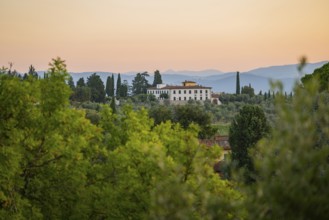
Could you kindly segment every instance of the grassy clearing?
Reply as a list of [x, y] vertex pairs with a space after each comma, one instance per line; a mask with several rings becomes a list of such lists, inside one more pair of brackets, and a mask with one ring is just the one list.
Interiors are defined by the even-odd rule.
[[213, 125], [218, 129], [217, 134], [221, 135], [222, 136], [226, 136], [230, 133], [229, 132], [230, 123], [218, 123]]

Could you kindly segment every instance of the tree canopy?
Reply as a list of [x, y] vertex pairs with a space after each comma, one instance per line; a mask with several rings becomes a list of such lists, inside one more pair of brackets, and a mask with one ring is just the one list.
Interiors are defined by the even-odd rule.
[[95, 73], [93, 74], [87, 78], [87, 86], [90, 88], [91, 92], [91, 101], [98, 102], [104, 102], [105, 100], [105, 88], [103, 82], [100, 77], [100, 76]]
[[[231, 147], [232, 153], [232, 160], [238, 168], [243, 168], [252, 173], [254, 169], [252, 159], [249, 154], [250, 149], [254, 147], [259, 140], [269, 133], [269, 126], [263, 110], [259, 106], [245, 105], [240, 111], [238, 115], [234, 118], [229, 131], [229, 142]], [[254, 178], [250, 176], [246, 173], [247, 177], [246, 181], [250, 181]]]
[[[192, 124], [184, 129], [178, 124], [168, 122], [155, 126], [145, 109], [135, 110], [130, 106], [122, 107], [120, 115], [113, 113], [109, 105], [101, 105], [99, 125], [94, 125], [87, 119], [84, 111], [73, 108], [69, 105], [70, 88], [66, 83], [69, 77], [64, 60], [57, 58], [52, 61], [45, 78], [36, 80], [23, 80], [6, 74], [0, 75], [0, 170], [0, 217], [6, 219], [177, 219], [212, 219], [223, 218], [232, 219], [242, 217], [233, 204], [242, 199], [240, 193], [234, 189], [230, 183], [219, 178], [213, 171], [213, 165], [220, 152], [220, 148], [209, 148], [198, 143], [198, 127]], [[217, 208], [217, 204], [225, 204], [225, 207]], [[91, 84], [92, 78], [87, 81]]]
[[154, 73], [154, 78], [152, 86], [154, 87], [158, 84], [162, 84], [162, 78], [159, 70], [156, 70]]
[[145, 73], [137, 73], [135, 77], [132, 82], [132, 91], [134, 95], [142, 94], [146, 94], [147, 93], [147, 89], [149, 86], [148, 80], [145, 78], [149, 76], [147, 72], [143, 72]]
[[304, 85], [313, 80], [311, 79], [317, 78], [319, 81], [320, 82], [319, 91], [323, 91], [328, 90], [329, 80], [329, 63], [325, 64], [320, 68], [316, 69], [315, 69], [313, 73], [311, 74], [306, 74], [301, 80]]
[[254, 90], [255, 89], [251, 87], [251, 84], [248, 85], [250, 86], [243, 86], [241, 89], [241, 94], [246, 94], [250, 96], [251, 97], [255, 95]]
[[272, 131], [271, 136], [261, 141], [253, 153], [257, 175], [255, 184], [251, 187], [245, 187], [246, 193], [246, 200], [244, 204], [248, 209], [249, 219], [326, 219], [328, 214], [329, 206], [327, 199], [329, 195], [329, 191], [327, 183], [329, 182], [329, 165], [328, 160], [329, 150], [328, 143], [329, 139], [328, 126], [329, 105], [327, 92], [318, 92], [321, 87], [321, 83], [317, 79], [313, 79], [305, 84], [304, 88], [297, 86], [294, 91], [294, 95], [292, 103], [287, 103], [283, 96], [277, 96], [277, 110], [279, 118]]

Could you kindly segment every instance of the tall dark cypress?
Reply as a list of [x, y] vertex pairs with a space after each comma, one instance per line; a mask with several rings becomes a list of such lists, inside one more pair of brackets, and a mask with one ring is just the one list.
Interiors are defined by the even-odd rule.
[[111, 84], [110, 91], [110, 96], [112, 96], [113, 97], [115, 93], [114, 92], [114, 74], [112, 74]]
[[120, 93], [121, 87], [121, 79], [120, 72], [118, 75], [116, 87], [116, 97], [119, 98], [120, 98], [120, 97], [121, 91]]
[[237, 72], [236, 77], [236, 93], [237, 95], [240, 94], [240, 81], [239, 72]]
[[154, 73], [154, 80], [152, 86], [154, 87], [158, 84], [162, 84], [162, 78], [159, 70], [156, 70]]
[[111, 92], [112, 80], [111, 76], [109, 76], [107, 77], [106, 86], [106, 93], [109, 98], [111, 96]]
[[117, 99], [113, 96], [111, 101], [110, 106], [112, 110], [113, 113], [116, 113], [116, 108], [115, 99]]

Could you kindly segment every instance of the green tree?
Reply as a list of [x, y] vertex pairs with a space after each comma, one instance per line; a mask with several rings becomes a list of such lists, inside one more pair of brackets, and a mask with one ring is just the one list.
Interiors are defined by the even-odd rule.
[[328, 116], [329, 112], [328, 93], [326, 92], [319, 93], [321, 82], [312, 80], [304, 84], [304, 88], [297, 86], [294, 91], [294, 97], [291, 103], [287, 103], [283, 95], [277, 96], [277, 105], [278, 119], [270, 137], [261, 141], [258, 145], [256, 152], [254, 153], [255, 167], [259, 176], [254, 186], [246, 189], [247, 192], [245, 205], [249, 211], [249, 219], [326, 219], [329, 208], [327, 201], [329, 195], [329, 191], [327, 183], [329, 182], [329, 167], [328, 158], [329, 152], [328, 143], [329, 139], [328, 126], [329, 121]]
[[68, 101], [70, 89], [65, 83], [68, 78], [65, 62], [58, 57], [50, 63], [50, 68], [44, 79], [21, 81], [17, 78], [6, 76], [0, 76], [0, 101], [1, 105], [0, 118], [0, 159], [0, 166], [1, 170], [0, 179], [0, 217], [6, 219], [68, 219], [76, 212], [75, 208], [79, 202], [79, 195], [84, 194], [87, 185], [88, 169], [91, 165], [90, 161], [97, 152], [97, 142], [91, 143], [95, 136], [100, 135], [99, 131], [86, 120], [82, 111], [78, 111], [68, 107]]
[[149, 76], [146, 71], [143, 73], [137, 73], [135, 77], [132, 82], [132, 91], [134, 95], [142, 94], [146, 94], [147, 90], [148, 86], [149, 88], [148, 80], [145, 78]]
[[315, 69], [313, 73], [311, 74], [306, 74], [301, 80], [304, 85], [311, 81], [315, 78], [317, 78], [319, 81], [320, 82], [319, 91], [323, 91], [328, 90], [329, 80], [329, 63], [325, 64], [321, 67], [322, 68]]
[[168, 121], [172, 121], [173, 119], [173, 110], [170, 106], [164, 105], [156, 105], [152, 107], [151, 107], [149, 111], [149, 113], [150, 117], [154, 119], [155, 126], [156, 125], [157, 125], [164, 122]]
[[86, 86], [85, 82], [83, 77], [81, 77], [77, 82], [77, 87], [82, 87]]
[[236, 94], [239, 95], [240, 93], [240, 76], [238, 71], [236, 74]]
[[73, 82], [73, 77], [71, 76], [69, 76], [68, 82], [67, 82], [72, 91], [76, 90], [75, 89], [74, 80]]
[[124, 80], [121, 86], [120, 93], [120, 97], [127, 97], [128, 95], [128, 88], [129, 86], [127, 80]]
[[82, 77], [77, 81], [77, 85], [72, 96], [72, 100], [74, 101], [83, 102], [90, 101], [91, 99], [91, 89], [88, 87], [86, 85], [83, 77]]
[[269, 126], [263, 110], [259, 106], [245, 105], [240, 111], [238, 115], [234, 118], [229, 130], [229, 142], [231, 147], [232, 153], [232, 163], [236, 164], [237, 168], [244, 168], [246, 171], [246, 177], [245, 182], [253, 181], [254, 177], [252, 176], [254, 169], [252, 160], [249, 154], [250, 149], [254, 148], [257, 142], [267, 134], [269, 133]]
[[87, 78], [87, 86], [90, 88], [91, 92], [91, 101], [98, 102], [104, 102], [105, 100], [105, 90], [104, 85], [100, 77], [100, 76], [95, 73], [93, 74]]
[[120, 72], [118, 75], [116, 86], [116, 97], [120, 98], [121, 92], [121, 88], [122, 86]]
[[159, 97], [161, 98], [159, 99], [169, 99], [169, 95], [167, 93], [163, 93], [162, 94], [161, 93]]
[[154, 78], [152, 86], [154, 87], [158, 84], [162, 84], [162, 78], [159, 70], [156, 70], [154, 73]]
[[38, 74], [35, 69], [33, 65], [30, 65], [28, 73], [28, 75], [34, 77], [34, 78], [38, 78]]
[[[188, 219], [193, 218], [197, 219], [204, 218], [208, 219], [225, 216], [229, 218], [236, 218], [239, 214], [230, 203], [241, 199], [239, 193], [232, 189], [228, 182], [221, 180], [213, 171], [213, 163], [218, 154], [219, 148], [208, 148], [200, 145], [197, 136], [198, 131], [196, 127], [192, 126], [185, 130], [178, 125], [174, 125], [169, 122], [163, 123], [153, 128], [153, 122], [148, 117], [148, 113], [143, 109], [134, 112], [131, 107], [125, 106], [120, 119], [107, 107], [102, 110], [102, 127], [107, 138], [107, 143], [115, 142], [117, 147], [110, 153], [111, 162], [107, 169], [106, 176], [112, 178], [110, 181], [96, 184], [102, 186], [102, 191], [97, 191], [89, 199], [91, 203], [97, 202], [97, 214], [92, 218], [142, 219], [140, 218], [163, 219], [179, 217]], [[214, 204], [220, 204], [219, 200], [227, 207], [218, 209]]]
[[84, 102], [92, 100], [91, 99], [91, 92], [90, 88], [86, 86], [81, 86], [83, 87], [78, 86], [78, 88], [77, 86], [73, 95], [72, 100], [80, 102]]
[[115, 96], [115, 88], [114, 84], [115, 80], [114, 78], [114, 74], [112, 74], [111, 82], [112, 84], [110, 88], [112, 88], [110, 90], [110, 94], [111, 96]]
[[199, 125], [201, 129], [199, 135], [200, 138], [205, 138], [210, 137], [214, 135], [216, 131], [211, 125], [212, 119], [212, 117], [210, 113], [205, 111], [204, 110], [200, 105], [194, 104], [188, 104], [186, 105], [178, 105], [174, 107], [173, 120], [175, 122], [180, 124], [183, 128], [187, 128], [193, 123]]
[[112, 80], [111, 76], [109, 76], [107, 77], [106, 86], [106, 93], [108, 97], [109, 97], [113, 96], [112, 91], [113, 91], [112, 84]]
[[116, 103], [115, 99], [116, 99], [113, 95], [110, 105], [113, 113], [116, 113], [116, 104], [115, 101]]
[[253, 89], [249, 83], [249, 86], [243, 86], [241, 90], [241, 94], [246, 94], [250, 96], [251, 97], [253, 97], [255, 95], [254, 91], [254, 87]]

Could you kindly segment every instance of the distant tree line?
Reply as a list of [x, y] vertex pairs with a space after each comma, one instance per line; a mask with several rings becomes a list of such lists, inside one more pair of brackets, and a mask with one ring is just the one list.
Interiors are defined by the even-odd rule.
[[128, 97], [131, 89], [131, 96], [132, 95], [146, 94], [149, 87], [154, 86], [162, 83], [161, 74], [157, 69], [154, 73], [154, 80], [153, 84], [149, 84], [147, 78], [149, 75], [147, 72], [137, 73], [132, 83], [132, 87], [130, 87], [126, 79], [122, 83], [120, 72], [118, 75], [116, 83], [115, 82], [114, 74], [111, 76], [108, 75], [105, 86], [99, 75], [95, 73], [88, 77], [86, 83], [84, 82], [84, 78], [80, 78], [77, 82], [77, 84], [75, 87], [72, 77], [69, 78], [68, 83], [73, 92], [71, 99], [73, 101], [83, 102], [88, 101], [104, 103], [107, 97], [119, 99]]

